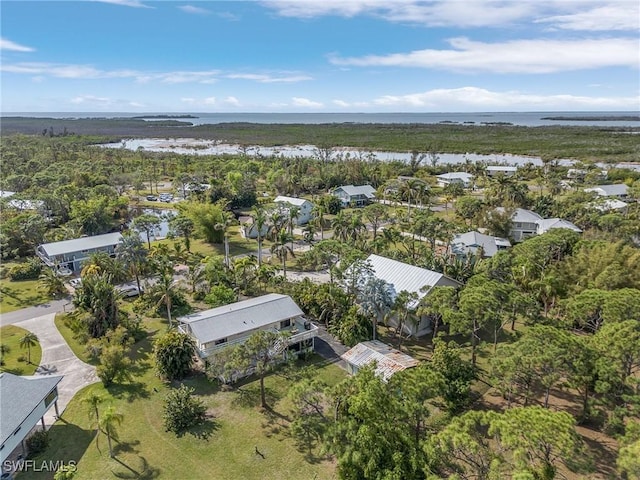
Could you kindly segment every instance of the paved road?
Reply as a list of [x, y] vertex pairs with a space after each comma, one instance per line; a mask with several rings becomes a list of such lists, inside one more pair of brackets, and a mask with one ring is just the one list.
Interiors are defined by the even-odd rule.
[[[99, 381], [94, 367], [83, 362], [75, 356], [58, 330], [54, 323], [55, 313], [50, 313], [30, 319], [21, 321], [19, 326], [37, 335], [42, 351], [41, 363], [37, 370], [36, 375], [64, 375], [58, 386], [58, 408], [61, 415], [65, 408], [76, 393], [86, 386]], [[55, 409], [50, 409], [45, 416], [45, 424], [50, 427], [55, 421]]]
[[71, 298], [69, 297], [59, 300], [52, 300], [47, 303], [11, 312], [0, 315], [0, 326], [21, 323], [21, 322], [45, 315], [65, 311], [72, 307]]

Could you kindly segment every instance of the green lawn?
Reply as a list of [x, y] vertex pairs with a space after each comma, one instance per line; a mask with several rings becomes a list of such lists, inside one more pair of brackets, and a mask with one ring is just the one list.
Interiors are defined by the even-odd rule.
[[6, 313], [28, 307], [44, 303], [52, 299], [37, 289], [39, 280], [11, 281], [5, 278], [0, 280], [0, 314]]
[[[51, 428], [51, 446], [36, 461], [52, 459], [78, 462], [77, 479], [140, 478], [193, 479], [276, 479], [286, 478], [325, 479], [335, 478], [334, 463], [319, 457], [319, 452], [301, 452], [288, 434], [290, 409], [286, 396], [289, 380], [282, 375], [272, 374], [265, 381], [272, 411], [262, 411], [259, 407], [259, 381], [251, 380], [230, 391], [221, 391], [200, 374], [183, 381], [193, 387], [209, 408], [210, 419], [197, 435], [188, 433], [179, 438], [164, 430], [162, 419], [163, 400], [170, 387], [155, 376], [150, 353], [153, 337], [166, 330], [166, 323], [156, 320], [147, 320], [146, 327], [152, 336], [134, 345], [135, 357], [134, 379], [132, 383], [106, 389], [100, 384], [92, 385], [79, 392], [66, 409], [61, 420]], [[124, 422], [119, 428], [119, 441], [115, 447], [116, 459], [109, 459], [106, 437], [101, 433], [96, 445], [93, 425], [89, 422], [86, 405], [81, 400], [91, 393], [99, 393], [124, 416]], [[319, 376], [329, 384], [336, 384], [346, 374], [336, 366], [320, 364]], [[20, 479], [52, 478], [51, 474], [44, 472], [27, 472]], [[256, 446], [263, 455], [264, 459], [255, 453]], [[76, 343], [72, 349], [83, 348]], [[321, 361], [317, 356], [312, 361]]]
[[14, 325], [0, 326], [0, 343], [10, 350], [2, 356], [3, 364], [0, 368], [0, 370], [19, 375], [33, 375], [40, 362], [42, 353], [40, 345], [38, 344], [31, 348], [31, 363], [27, 363], [28, 354], [27, 349], [20, 347], [20, 340], [28, 331]]

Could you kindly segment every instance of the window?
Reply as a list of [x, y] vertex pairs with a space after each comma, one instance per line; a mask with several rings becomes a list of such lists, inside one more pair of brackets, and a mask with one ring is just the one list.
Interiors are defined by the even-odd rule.
[[214, 345], [220, 345], [228, 342], [226, 336], [225, 338], [219, 339], [214, 342]]
[[288, 320], [281, 321], [280, 324], [280, 329], [286, 328], [290, 326], [291, 326], [291, 319], [286, 319]]
[[57, 396], [57, 388], [55, 388], [45, 397], [44, 404], [45, 402], [45, 407], [48, 407], [53, 401]]

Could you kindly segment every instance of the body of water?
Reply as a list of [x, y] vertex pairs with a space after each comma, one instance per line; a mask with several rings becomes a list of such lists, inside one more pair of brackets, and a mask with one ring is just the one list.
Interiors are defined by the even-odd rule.
[[[157, 115], [189, 115], [195, 118], [174, 118], [177, 120], [191, 123], [195, 125], [237, 122], [272, 124], [292, 124], [357, 123], [366, 124], [371, 123], [430, 124], [445, 123], [475, 125], [496, 124], [508, 124], [531, 127], [549, 125], [632, 127], [640, 127], [640, 112], [636, 111], [616, 112], [484, 112], [434, 113], [430, 112], [420, 113], [248, 113], [149, 113], [148, 121], [163, 120]], [[99, 118], [140, 117], [144, 118], [144, 114], [127, 112], [46, 112], [42, 113], [24, 112], [3, 114], [9, 116], [18, 116], [60, 118]], [[592, 118], [588, 120], [552, 120], [548, 117]], [[633, 118], [625, 120], [603, 120], [607, 117], [611, 118], [622, 116]]]
[[[196, 155], [222, 155], [227, 154], [234, 155], [242, 153], [254, 157], [264, 157], [279, 156], [287, 158], [306, 157], [317, 157], [317, 148], [312, 145], [280, 146], [276, 147], [254, 146], [246, 148], [231, 144], [222, 144], [215, 141], [189, 138], [163, 139], [145, 138], [147, 139], [131, 139], [120, 142], [101, 145], [106, 148], [124, 148], [135, 151], [140, 148], [152, 152], [159, 152]], [[496, 165], [511, 165], [522, 166], [529, 163], [538, 166], [544, 164], [540, 158], [505, 154], [496, 154], [486, 155], [471, 153], [460, 154], [446, 153], [437, 153], [436, 158], [438, 164], [457, 164], [469, 162], [473, 163], [480, 162]], [[335, 148], [333, 152], [333, 159], [350, 158], [374, 159], [382, 161], [396, 161], [407, 162], [411, 157], [411, 152], [362, 151], [351, 148]], [[571, 165], [574, 161], [566, 159], [557, 161], [562, 165]], [[432, 159], [428, 156], [422, 161], [425, 165], [430, 164]]]

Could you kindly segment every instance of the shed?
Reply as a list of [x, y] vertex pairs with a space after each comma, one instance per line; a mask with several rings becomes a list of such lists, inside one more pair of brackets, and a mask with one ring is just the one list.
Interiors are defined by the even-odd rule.
[[376, 361], [375, 373], [386, 383], [392, 375], [398, 372], [418, 365], [419, 361], [410, 356], [399, 351], [377, 340], [358, 343], [340, 357], [347, 363], [347, 371], [352, 374], [356, 374], [361, 368]]

